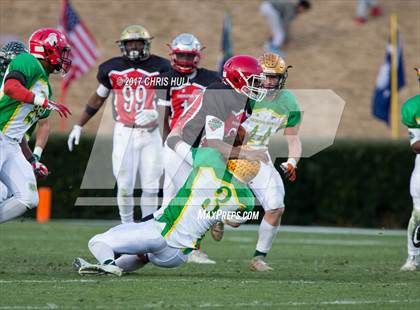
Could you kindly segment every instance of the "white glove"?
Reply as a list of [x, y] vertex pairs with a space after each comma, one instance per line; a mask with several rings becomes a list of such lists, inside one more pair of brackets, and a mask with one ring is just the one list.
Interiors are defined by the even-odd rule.
[[289, 158], [287, 162], [283, 162], [280, 166], [284, 174], [289, 181], [294, 182], [296, 179], [296, 175], [297, 163], [295, 159], [293, 158]]
[[144, 126], [152, 122], [157, 120], [158, 116], [158, 112], [155, 110], [143, 110], [136, 114], [135, 120], [135, 124], [139, 126]]
[[68, 142], [67, 140], [69, 151], [72, 151], [73, 149], [73, 145], [79, 145], [80, 136], [81, 136], [82, 127], [78, 125], [74, 125], [74, 126], [68, 138]]

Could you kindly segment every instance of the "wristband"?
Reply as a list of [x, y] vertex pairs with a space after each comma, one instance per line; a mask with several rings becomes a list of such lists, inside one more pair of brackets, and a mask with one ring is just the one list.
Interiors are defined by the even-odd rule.
[[42, 147], [38, 146], [35, 146], [33, 153], [33, 155], [37, 157], [38, 161], [40, 160], [43, 150]]
[[293, 158], [289, 158], [287, 161], [288, 164], [291, 164], [295, 169], [297, 166], [297, 161]]
[[92, 106], [86, 105], [85, 111], [88, 115], [93, 116], [96, 114], [99, 109], [91, 107]]
[[35, 95], [33, 100], [33, 104], [39, 106], [43, 107], [46, 99], [45, 98], [44, 96], [40, 95]]

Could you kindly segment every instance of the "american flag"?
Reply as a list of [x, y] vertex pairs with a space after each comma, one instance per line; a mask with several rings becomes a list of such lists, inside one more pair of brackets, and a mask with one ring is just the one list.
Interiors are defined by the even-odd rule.
[[99, 53], [95, 42], [92, 36], [73, 8], [69, 0], [63, 0], [62, 11], [60, 21], [60, 30], [66, 35], [71, 47], [71, 54], [72, 64], [71, 68], [62, 81], [62, 97], [64, 98], [67, 88], [73, 80], [77, 79], [94, 67]]

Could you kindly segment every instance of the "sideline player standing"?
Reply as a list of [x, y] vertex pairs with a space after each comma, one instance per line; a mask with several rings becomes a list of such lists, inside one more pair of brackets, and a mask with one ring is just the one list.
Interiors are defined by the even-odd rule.
[[[43, 150], [47, 142], [49, 134], [49, 123], [47, 118], [49, 113], [42, 115], [37, 123], [38, 125], [35, 147], [32, 155], [28, 160], [33, 164], [35, 175], [38, 177], [45, 177], [48, 172], [42, 164], [36, 164], [40, 161]], [[21, 41], [10, 41], [0, 48], [0, 85], [2, 84], [7, 68], [11, 61], [18, 55], [22, 53], [28, 53], [27, 47]], [[9, 197], [12, 193], [8, 193], [7, 188], [4, 184], [0, 182], [0, 201], [2, 201]], [[37, 125], [33, 124], [31, 128], [26, 132], [25, 137], [28, 142]]]
[[[260, 63], [266, 78], [263, 84], [267, 90], [267, 94], [261, 102], [252, 101], [252, 115], [243, 123], [243, 127], [247, 130], [248, 138], [247, 144], [255, 149], [267, 149], [270, 138], [283, 128], [288, 145], [289, 158], [287, 162], [281, 164], [282, 169], [289, 180], [293, 182], [296, 177], [295, 171], [297, 163], [301, 155], [301, 144], [298, 132], [301, 119], [301, 112], [294, 95], [284, 87], [288, 74], [288, 67], [282, 58], [275, 54], [268, 53], [261, 56]], [[248, 185], [260, 202], [265, 212], [259, 228], [257, 247], [249, 268], [254, 271], [268, 271], [273, 269], [263, 260], [271, 248], [278, 230], [284, 210], [284, 187], [282, 179], [270, 159], [269, 163], [262, 163], [258, 174]]]
[[[416, 225], [420, 225], [420, 94], [418, 94], [406, 101], [402, 108], [402, 123], [408, 127], [410, 142], [412, 150], [416, 154], [415, 166], [411, 176], [410, 185], [410, 191], [413, 201], [413, 210], [409, 222], [407, 232], [407, 241], [408, 257], [404, 265], [401, 267], [401, 271], [414, 271], [420, 267], [420, 249], [413, 243], [418, 237], [418, 227], [416, 231]], [[420, 69], [416, 69], [418, 79], [420, 84]]]
[[[183, 113], [192, 103], [205, 89], [210, 84], [220, 80], [217, 72], [198, 67], [202, 54], [203, 47], [197, 38], [191, 34], [187, 33], [183, 33], [174, 38], [169, 46], [172, 69], [161, 75], [162, 83], [163, 87], [157, 91], [159, 111], [163, 121], [162, 127], [163, 131], [163, 140], [165, 140], [170, 131], [176, 124]], [[193, 168], [187, 163], [165, 144], [164, 147], [164, 175], [165, 173], [163, 193], [164, 193], [162, 207], [166, 207], [171, 199], [176, 195], [177, 191], [180, 187], [173, 184], [177, 172], [181, 169], [187, 170], [187, 176]], [[215, 262], [209, 259], [204, 252], [198, 250], [192, 252], [189, 256], [188, 262], [203, 263], [215, 264]]]
[[[9, 65], [0, 92], [0, 181], [6, 185], [8, 193], [13, 195], [0, 203], [0, 223], [13, 219], [21, 215], [28, 209], [38, 206], [38, 197], [35, 176], [32, 167], [23, 154], [32, 154], [24, 137], [25, 133], [42, 116], [52, 110], [57, 111], [62, 117], [66, 117], [71, 112], [64, 105], [51, 101], [52, 93], [48, 78], [51, 73], [67, 72], [72, 62], [68, 57], [70, 52], [70, 48], [64, 35], [58, 30], [51, 28], [43, 28], [34, 32], [29, 39], [30, 54], [24, 53], [18, 55]], [[35, 168], [40, 167], [41, 163], [36, 163]]]
[[121, 34], [118, 44], [123, 55], [109, 59], [100, 65], [97, 76], [99, 85], [95, 93], [91, 96], [81, 117], [71, 132], [68, 139], [68, 147], [72, 152], [74, 144], [78, 146], [82, 128], [96, 113], [113, 91], [113, 102], [114, 116], [116, 121], [114, 129], [112, 161], [114, 174], [118, 187], [117, 200], [122, 223], [134, 222], [133, 216], [134, 200], [133, 195], [137, 173], [140, 174], [142, 192], [141, 203], [142, 218], [152, 213], [157, 209], [158, 200], [159, 182], [162, 172], [162, 142], [157, 123], [158, 115], [155, 104], [155, 93], [152, 81], [154, 77], [170, 69], [169, 61], [156, 55], [150, 54], [152, 35], [141, 25], [129, 25]]

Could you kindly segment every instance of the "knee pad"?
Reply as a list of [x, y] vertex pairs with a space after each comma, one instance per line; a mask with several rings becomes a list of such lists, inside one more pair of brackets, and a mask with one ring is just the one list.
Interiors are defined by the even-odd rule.
[[274, 215], [277, 215], [282, 216], [284, 212], [285, 208], [283, 207], [281, 208], [269, 209], [265, 212], [268, 213], [270, 213]]
[[263, 202], [261, 202], [263, 207], [265, 211], [272, 211], [280, 209], [284, 209], [285, 207], [283, 199], [278, 195], [265, 199], [267, 200]]

